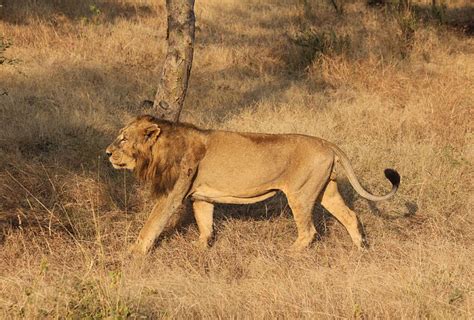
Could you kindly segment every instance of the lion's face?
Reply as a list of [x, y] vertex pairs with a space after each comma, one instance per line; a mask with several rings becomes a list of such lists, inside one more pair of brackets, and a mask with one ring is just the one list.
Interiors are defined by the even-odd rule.
[[124, 128], [120, 130], [119, 134], [115, 141], [107, 147], [106, 152], [109, 157], [109, 160], [115, 169], [124, 169], [135, 170], [139, 156], [150, 152], [151, 147], [155, 142], [159, 135], [160, 131], [158, 124], [152, 122], [150, 117], [142, 117], [132, 122]]

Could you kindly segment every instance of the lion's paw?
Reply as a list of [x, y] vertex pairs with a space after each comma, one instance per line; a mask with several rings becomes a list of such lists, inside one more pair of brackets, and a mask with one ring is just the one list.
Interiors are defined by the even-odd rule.
[[192, 242], [195, 247], [201, 250], [206, 250], [210, 248], [209, 241], [204, 239], [200, 239]]
[[127, 250], [127, 255], [132, 256], [144, 256], [146, 253], [140, 246], [136, 244], [132, 244]]

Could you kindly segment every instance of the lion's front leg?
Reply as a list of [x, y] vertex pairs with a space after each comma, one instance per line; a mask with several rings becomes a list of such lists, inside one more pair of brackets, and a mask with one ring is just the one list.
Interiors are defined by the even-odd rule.
[[145, 254], [149, 252], [155, 241], [163, 231], [171, 217], [180, 209], [192, 183], [193, 178], [196, 168], [186, 168], [186, 174], [181, 174], [172, 190], [168, 195], [162, 197], [155, 205], [151, 213], [144, 226], [140, 232], [135, 244], [131, 247], [130, 251]]
[[[146, 221], [145, 224], [141, 230], [137, 239], [130, 249], [131, 253], [137, 253], [146, 254], [150, 250], [154, 243], [166, 226], [169, 220], [179, 208], [183, 199], [179, 199], [172, 200], [167, 197], [159, 200], [154, 206], [150, 215]], [[177, 205], [173, 206], [173, 201]]]
[[209, 243], [211, 239], [213, 231], [213, 213], [214, 205], [208, 202], [197, 200], [193, 201], [193, 208], [194, 214], [199, 230], [200, 234], [199, 239], [196, 243], [200, 248], [205, 249], [209, 247]]

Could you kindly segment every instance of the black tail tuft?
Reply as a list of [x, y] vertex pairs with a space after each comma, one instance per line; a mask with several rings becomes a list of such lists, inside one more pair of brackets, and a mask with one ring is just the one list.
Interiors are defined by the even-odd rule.
[[393, 185], [397, 187], [399, 186], [400, 182], [401, 179], [399, 174], [396, 170], [392, 169], [386, 169], [385, 168], [384, 173], [386, 177], [392, 184]]

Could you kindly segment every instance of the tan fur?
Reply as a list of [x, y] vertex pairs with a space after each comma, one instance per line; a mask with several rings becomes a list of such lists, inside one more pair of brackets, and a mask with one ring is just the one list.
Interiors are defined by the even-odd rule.
[[316, 232], [314, 226], [312, 216], [313, 205], [317, 199], [346, 227], [354, 243], [359, 247], [363, 247], [366, 243], [358, 218], [344, 203], [337, 189], [334, 172], [335, 161], [340, 160], [355, 190], [363, 196], [372, 200], [383, 200], [393, 196], [397, 189], [400, 179], [397, 172], [390, 169], [386, 170], [386, 175], [393, 185], [391, 192], [384, 196], [376, 196], [369, 193], [362, 188], [357, 180], [347, 157], [338, 147], [324, 140], [310, 136], [289, 134], [281, 135], [245, 133], [206, 130], [202, 130], [188, 124], [173, 124], [147, 115], [139, 117], [123, 129], [118, 137], [107, 149], [111, 161], [115, 168], [123, 168], [133, 170], [140, 179], [150, 183], [153, 192], [159, 199], [150, 217], [141, 232], [132, 250], [144, 253], [148, 251], [168, 220], [187, 197], [194, 201], [193, 208], [201, 235], [199, 241], [200, 246], [207, 247], [212, 231], [213, 203], [226, 203], [243, 204], [257, 202], [273, 196], [277, 190], [283, 191], [286, 195], [297, 225], [298, 237], [292, 248], [297, 250], [307, 247], [313, 239]]

